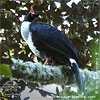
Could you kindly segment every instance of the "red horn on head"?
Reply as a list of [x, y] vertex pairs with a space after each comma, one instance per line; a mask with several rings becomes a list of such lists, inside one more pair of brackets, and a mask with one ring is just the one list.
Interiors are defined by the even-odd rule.
[[35, 14], [34, 10], [33, 9], [31, 5], [31, 14]]

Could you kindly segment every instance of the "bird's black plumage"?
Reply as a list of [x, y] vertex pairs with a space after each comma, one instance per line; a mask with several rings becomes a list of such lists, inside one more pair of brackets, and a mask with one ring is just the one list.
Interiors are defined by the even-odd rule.
[[[41, 58], [47, 59], [45, 58], [50, 57], [51, 57], [52, 60], [55, 61], [55, 64], [60, 65], [58, 64], [63, 65], [68, 65], [66, 64], [70, 65], [73, 72], [76, 78], [76, 81], [80, 90], [83, 91], [84, 91], [84, 83], [78, 67], [77, 62], [79, 58], [78, 52], [77, 51], [74, 47], [72, 43], [64, 34], [55, 27], [52, 26], [52, 25], [44, 23], [45, 22], [34, 22], [35, 18], [39, 17], [38, 16], [38, 14], [34, 14], [34, 10], [31, 8], [32, 10], [25, 18], [22, 24], [21, 28], [21, 32], [22, 36], [28, 44], [33, 53], [37, 54], [35, 55]], [[35, 49], [35, 52], [34, 51]]]
[[[71, 58], [75, 59], [77, 61], [79, 57], [78, 58], [78, 53], [76, 49], [73, 46], [72, 42], [60, 31], [56, 28], [52, 26], [49, 24], [48, 24], [41, 22], [37, 22], [35, 23], [31, 23], [30, 25], [30, 29], [32, 33], [32, 39], [38, 51], [39, 50], [41, 52], [41, 56], [45, 56], [55, 58], [53, 59], [60, 63], [60, 61], [62, 65], [62, 63], [64, 64], [65, 62], [65, 65], [67, 61], [68, 63], [68, 59]], [[46, 55], [43, 55], [44, 54]]]

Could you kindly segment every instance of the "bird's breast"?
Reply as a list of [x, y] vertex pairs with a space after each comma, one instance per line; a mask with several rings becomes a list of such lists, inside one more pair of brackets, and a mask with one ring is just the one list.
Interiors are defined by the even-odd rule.
[[27, 41], [26, 41], [28, 45], [31, 50], [36, 56], [41, 57], [40, 54], [39, 49], [38, 51], [35, 45], [34, 46], [34, 41], [32, 41], [32, 33], [30, 31], [29, 34]]
[[24, 40], [26, 41], [28, 38], [28, 37], [30, 30], [29, 29], [31, 22], [26, 21], [22, 23], [21, 28], [21, 34]]
[[40, 57], [40, 53], [38, 49], [37, 51], [35, 44], [34, 46], [34, 41], [32, 41], [32, 31], [31, 33], [29, 29], [31, 22], [26, 21], [22, 23], [21, 28], [21, 34], [23, 38], [26, 42], [31, 50], [36, 56]]

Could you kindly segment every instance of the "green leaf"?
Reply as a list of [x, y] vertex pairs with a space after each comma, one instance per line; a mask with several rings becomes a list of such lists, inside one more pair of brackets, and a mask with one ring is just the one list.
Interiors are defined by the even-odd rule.
[[0, 96], [0, 100], [9, 100], [7, 98], [1, 97]]
[[0, 76], [3, 75], [8, 77], [12, 77], [12, 73], [10, 67], [6, 64], [0, 64]]
[[44, 3], [43, 2], [43, 0], [40, 0], [40, 4]]
[[21, 50], [22, 53], [26, 54], [26, 50]]

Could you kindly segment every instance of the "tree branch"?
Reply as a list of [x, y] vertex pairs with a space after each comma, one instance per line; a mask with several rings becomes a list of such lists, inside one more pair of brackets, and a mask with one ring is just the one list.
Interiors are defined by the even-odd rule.
[[[61, 84], [66, 84], [68, 81], [69, 76], [70, 78], [70, 73], [68, 72], [72, 72], [71, 71], [69, 67], [66, 68], [67, 72], [63, 70], [65, 70], [64, 68], [66, 67], [62, 66], [45, 66], [40, 63], [34, 63], [27, 61], [29, 62], [24, 62], [21, 60], [17, 60], [13, 58], [12, 60], [14, 64], [13, 65], [11, 68], [12, 72], [14, 77], [19, 79], [19, 78], [21, 79], [33, 81], [36, 81], [46, 83], [44, 82], [51, 83], [57, 83], [57, 82]], [[71, 76], [73, 76], [72, 74]]]
[[[73, 83], [74, 81], [75, 83], [75, 79], [70, 67], [68, 66], [45, 66], [40, 63], [34, 63], [27, 61], [29, 62], [24, 62], [21, 60], [17, 60], [13, 58], [12, 60], [14, 64], [13, 65], [11, 68], [13, 75], [15, 78], [27, 80], [31, 81], [35, 81], [43, 83], [49, 83], [47, 84], [53, 83], [64, 84], [64, 85]], [[92, 71], [90, 71], [87, 69], [82, 70], [80, 69], [81, 74], [84, 80], [86, 86], [87, 85], [92, 86], [94, 82], [95, 85], [95, 83], [98, 78], [99, 76], [100, 78], [100, 71], [96, 72]]]

